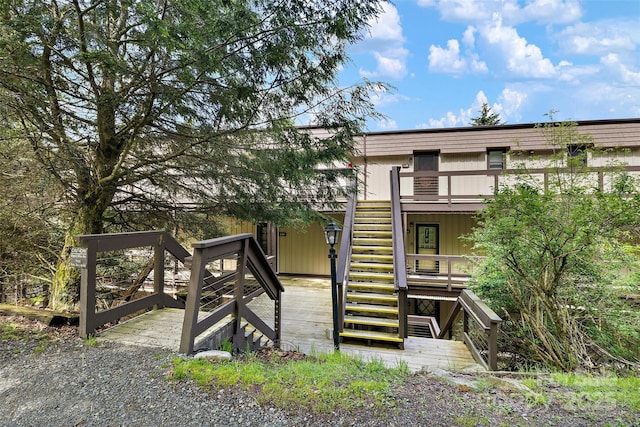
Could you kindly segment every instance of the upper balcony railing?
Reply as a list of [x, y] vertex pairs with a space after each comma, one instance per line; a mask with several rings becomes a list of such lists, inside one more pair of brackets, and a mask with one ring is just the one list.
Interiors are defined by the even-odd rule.
[[[457, 204], [482, 204], [485, 200], [493, 197], [498, 189], [511, 186], [518, 182], [518, 176], [526, 175], [535, 179], [541, 187], [546, 189], [554, 176], [575, 172], [568, 168], [533, 168], [490, 170], [425, 171], [409, 172], [399, 172], [399, 168], [393, 168], [394, 173], [399, 173], [401, 198], [403, 203], [414, 202], [425, 202], [443, 204], [450, 206]], [[585, 167], [581, 172], [591, 176], [595, 186], [605, 192], [611, 183], [609, 177], [619, 172], [640, 173], [640, 166]]]

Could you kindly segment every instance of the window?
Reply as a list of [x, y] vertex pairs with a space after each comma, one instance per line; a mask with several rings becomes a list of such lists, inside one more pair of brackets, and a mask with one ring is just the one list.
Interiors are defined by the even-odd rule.
[[[414, 196], [437, 196], [439, 189], [439, 182], [437, 176], [416, 176], [414, 179]], [[438, 171], [439, 156], [439, 152], [432, 152], [428, 153], [414, 153], [414, 172], [434, 172]]]
[[567, 162], [568, 166], [574, 166], [587, 165], [587, 153], [585, 145], [567, 145]]
[[487, 155], [488, 169], [492, 170], [505, 169], [505, 151], [501, 149], [499, 150], [488, 150]]

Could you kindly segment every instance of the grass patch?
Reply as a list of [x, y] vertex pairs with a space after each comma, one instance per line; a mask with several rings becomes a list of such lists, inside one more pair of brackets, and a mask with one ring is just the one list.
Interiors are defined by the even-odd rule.
[[29, 328], [18, 324], [10, 323], [0, 323], [0, 340], [14, 340], [18, 341], [27, 340], [33, 340], [37, 343], [33, 350], [37, 353], [42, 353], [49, 347], [50, 343], [49, 336], [42, 330], [35, 328]]
[[96, 336], [92, 335], [87, 335], [83, 340], [83, 346], [88, 347], [98, 347], [101, 345], [98, 341]]
[[610, 405], [612, 404], [627, 407], [634, 411], [640, 411], [640, 377], [596, 376], [582, 374], [562, 373], [552, 374], [553, 380], [560, 385], [565, 387], [572, 391], [574, 395], [574, 400], [583, 404], [603, 404]]
[[405, 365], [399, 365], [395, 368], [386, 368], [381, 361], [366, 361], [339, 353], [327, 353], [301, 360], [282, 362], [251, 357], [244, 360], [235, 360], [215, 363], [198, 359], [175, 359], [173, 363], [172, 378], [176, 380], [190, 379], [201, 387], [223, 388], [236, 387], [257, 392], [258, 403], [271, 405], [287, 410], [307, 409], [314, 413], [329, 413], [337, 409], [347, 410], [360, 407], [372, 408], [372, 410], [393, 407], [392, 392], [394, 385], [398, 384], [410, 373]]

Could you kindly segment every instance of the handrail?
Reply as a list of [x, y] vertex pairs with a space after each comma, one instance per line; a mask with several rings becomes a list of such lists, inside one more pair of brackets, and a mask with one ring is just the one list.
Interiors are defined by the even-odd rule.
[[[449, 292], [452, 291], [453, 285], [462, 285], [468, 282], [471, 275], [466, 273], [458, 272], [454, 272], [454, 266], [459, 263], [469, 263], [473, 259], [480, 259], [484, 257], [472, 256], [448, 255], [416, 254], [411, 253], [406, 255], [407, 264], [410, 274], [414, 274], [408, 280], [411, 285], [415, 283], [423, 282], [431, 284], [438, 284], [446, 287]], [[433, 261], [438, 263], [438, 271], [426, 275], [419, 272], [413, 273], [413, 262], [422, 260], [425, 261]], [[446, 269], [443, 269], [440, 262], [446, 263]]]
[[[281, 337], [281, 294], [285, 290], [262, 250], [252, 234], [245, 233], [192, 243], [194, 251], [191, 266], [191, 273], [180, 345], [180, 353], [193, 354], [195, 338], [228, 315], [232, 315], [234, 319], [233, 345], [236, 350], [244, 351], [247, 343], [243, 330], [242, 318], [279, 346]], [[226, 257], [233, 257], [237, 259], [236, 279], [233, 298], [218, 307], [203, 318], [198, 317], [203, 286], [208, 276], [205, 266], [209, 263]], [[273, 329], [268, 325], [247, 306], [248, 302], [263, 291], [275, 302]], [[245, 276], [250, 272], [260, 285], [263, 290], [245, 296]]]
[[[569, 167], [561, 168], [535, 168], [488, 170], [428, 171], [400, 172], [400, 178], [422, 178], [426, 177], [447, 178], [447, 189], [446, 193], [430, 195], [401, 195], [401, 200], [432, 201], [446, 201], [451, 204], [455, 198], [460, 200], [490, 198], [494, 197], [496, 192], [499, 188], [501, 176], [509, 176], [520, 175], [524, 173], [535, 175], [542, 175], [545, 189], [547, 188], [550, 174], [559, 174], [576, 172]], [[472, 177], [475, 176], [493, 177], [493, 188], [485, 193], [473, 194], [454, 194], [452, 191], [452, 178], [459, 177]], [[602, 167], [586, 167], [580, 172], [598, 174], [598, 189], [604, 191], [604, 173], [609, 172], [625, 171], [628, 172], [640, 172], [640, 166], [604, 166]]]
[[[81, 270], [80, 301], [80, 335], [85, 337], [94, 333], [96, 329], [105, 324], [148, 308], [161, 308], [165, 306], [177, 308], [185, 308], [181, 302], [164, 293], [164, 270], [165, 250], [172, 254], [175, 258], [184, 263], [191, 254], [184, 248], [170, 235], [163, 231], [148, 231], [144, 232], [117, 233], [84, 235], [77, 237], [81, 254], [83, 258], [79, 266]], [[96, 271], [97, 253], [141, 247], [154, 246], [154, 290], [153, 294], [96, 313]]]
[[407, 311], [408, 307], [407, 294], [406, 261], [404, 242], [404, 235], [402, 222], [400, 200], [399, 167], [393, 167], [390, 174], [391, 200], [392, 222], [393, 266], [394, 264], [394, 287], [398, 295], [399, 323], [399, 336], [405, 339], [408, 335], [408, 328]]
[[338, 321], [341, 333], [343, 331], [346, 299], [345, 295], [348, 290], [348, 271], [347, 267], [350, 263], [352, 250], [352, 234], [355, 216], [357, 201], [357, 187], [355, 184], [347, 202], [343, 225], [343, 229], [338, 257], [338, 262], [336, 274], [336, 279], [338, 287], [338, 307], [340, 307]]
[[[464, 312], [463, 323], [464, 342], [470, 350], [476, 361], [481, 364], [487, 369], [493, 370], [497, 370], [497, 327], [503, 320], [492, 310], [476, 295], [471, 291], [466, 289], [461, 292], [449, 313], [439, 333], [437, 338], [441, 339], [448, 335], [451, 338], [453, 324], [461, 313]], [[486, 349], [481, 349], [473, 335], [469, 331], [469, 321], [471, 318], [484, 332], [486, 336]]]

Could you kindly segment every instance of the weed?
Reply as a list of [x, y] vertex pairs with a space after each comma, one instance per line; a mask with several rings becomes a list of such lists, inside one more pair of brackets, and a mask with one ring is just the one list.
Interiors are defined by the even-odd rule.
[[225, 351], [231, 353], [233, 353], [233, 344], [229, 338], [227, 338], [220, 344], [220, 348], [218, 348], [222, 351]]
[[85, 337], [83, 341], [83, 345], [86, 347], [99, 347], [100, 345], [95, 335], [89, 335]]

